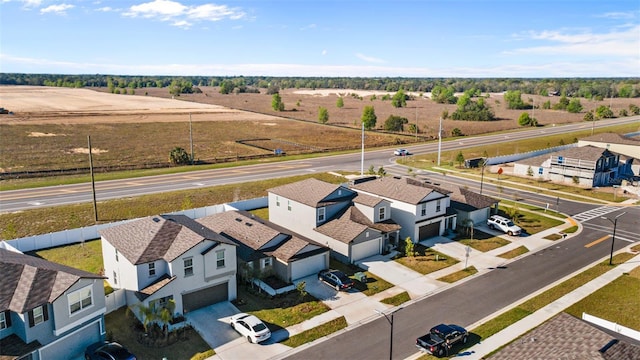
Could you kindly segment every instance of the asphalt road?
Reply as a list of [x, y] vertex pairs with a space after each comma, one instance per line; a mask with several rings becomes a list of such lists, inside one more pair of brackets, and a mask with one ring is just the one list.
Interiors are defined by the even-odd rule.
[[[364, 165], [361, 165], [361, 153], [356, 153], [302, 160], [287, 161], [276, 163], [246, 166], [222, 169], [196, 171], [184, 173], [155, 176], [140, 178], [96, 182], [96, 197], [98, 201], [178, 190], [193, 189], [224, 184], [238, 183], [263, 179], [337, 170], [358, 171], [363, 167], [365, 171], [371, 166], [377, 167], [390, 165], [391, 149], [366, 151]], [[12, 212], [29, 209], [93, 201], [91, 183], [82, 184], [67, 185], [9, 191], [0, 191], [0, 212]], [[596, 128], [627, 123], [640, 122], [640, 116], [603, 120], [592, 123], [578, 123], [559, 126], [554, 126], [485, 136], [462, 138], [455, 141], [444, 141], [441, 146], [442, 151], [476, 146], [486, 144], [504, 142], [579, 130], [590, 129], [592, 125]], [[413, 154], [431, 153], [438, 151], [438, 142], [433, 142], [408, 147]], [[505, 154], [513, 151], [505, 148]]]
[[[611, 234], [612, 226], [607, 220], [597, 217], [584, 223], [585, 229], [581, 234], [560, 242], [556, 245], [537, 252], [509, 264], [503, 268], [493, 270], [472, 280], [431, 295], [410, 305], [404, 306], [394, 314], [393, 359], [404, 359], [416, 353], [415, 339], [427, 332], [430, 327], [439, 323], [454, 323], [467, 327], [537, 291], [609, 255], [611, 250], [611, 239], [605, 236]], [[375, 320], [297, 352], [285, 354], [286, 359], [347, 359], [351, 360], [366, 359], [386, 359], [389, 355], [390, 326], [387, 320], [381, 317]], [[629, 207], [605, 215], [611, 218], [626, 212], [618, 221], [615, 246], [615, 250], [621, 249], [632, 241], [637, 241], [640, 227], [640, 207]]]

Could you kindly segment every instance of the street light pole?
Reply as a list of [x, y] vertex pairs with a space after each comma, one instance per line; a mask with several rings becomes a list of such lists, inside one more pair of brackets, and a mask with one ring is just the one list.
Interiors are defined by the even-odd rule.
[[615, 238], [617, 223], [618, 218], [619, 218], [627, 213], [623, 212], [615, 217], [613, 220], [609, 218], [605, 217], [600, 217], [609, 221], [614, 225], [612, 239], [610, 257], [609, 265], [612, 265], [612, 259], [613, 255]]
[[389, 360], [392, 360], [393, 348], [393, 332], [394, 314], [398, 311], [402, 309], [403, 308], [399, 308], [386, 315], [385, 313], [379, 310], [373, 310], [377, 313], [383, 315], [390, 325], [390, 335], [389, 354]]

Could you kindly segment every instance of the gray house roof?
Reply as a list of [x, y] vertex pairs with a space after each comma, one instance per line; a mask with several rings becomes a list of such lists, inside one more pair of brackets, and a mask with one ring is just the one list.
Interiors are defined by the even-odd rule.
[[358, 193], [358, 194], [353, 200], [354, 203], [356, 203], [371, 207], [374, 207], [380, 203], [388, 200], [386, 200], [382, 198], [362, 193]]
[[162, 259], [169, 262], [177, 258], [201, 242], [208, 240], [222, 243], [235, 244], [209, 229], [203, 227], [188, 217], [180, 215], [157, 215], [140, 219], [99, 231], [101, 236], [112, 245], [130, 262], [135, 265], [146, 263]]
[[353, 189], [362, 191], [380, 196], [386, 198], [392, 199], [411, 204], [418, 204], [426, 197], [433, 192], [437, 192], [443, 195], [440, 191], [437, 191], [433, 188], [413, 179], [406, 178], [386, 177], [381, 178], [352, 185]]
[[599, 142], [613, 144], [619, 144], [640, 146], [640, 140], [625, 136], [621, 134], [615, 133], [600, 133], [602, 134], [597, 134], [580, 139], [582, 141]]
[[[300, 251], [310, 246], [322, 248], [325, 247], [298, 234], [294, 233], [268, 221], [255, 216], [245, 211], [229, 211], [199, 218], [198, 222], [226, 236], [240, 246], [238, 254], [245, 262], [269, 255], [284, 261], [288, 261], [297, 257], [301, 257]], [[281, 237], [281, 241], [267, 248], [263, 247], [277, 237]]]
[[561, 156], [568, 158], [584, 160], [596, 161], [605, 154], [609, 155], [614, 153], [608, 150], [589, 145], [586, 146], [576, 147], [555, 152], [532, 157], [516, 161], [516, 163], [533, 166], [540, 166], [552, 156]]
[[323, 201], [330, 195], [340, 188], [342, 187], [345, 192], [345, 197], [354, 197], [353, 191], [339, 185], [331, 184], [314, 178], [310, 178], [301, 181], [269, 189], [267, 191], [276, 195], [313, 207], [321, 206]]
[[621, 341], [610, 345], [614, 337], [598, 329], [583, 321], [565, 313], [561, 313], [525, 335], [519, 340], [508, 345], [489, 358], [491, 360], [534, 359], [566, 359], [597, 360], [640, 359], [640, 347]]
[[354, 206], [350, 206], [343, 212], [339, 213], [336, 217], [320, 226], [315, 229], [318, 232], [344, 243], [350, 243], [370, 227], [366, 225], [353, 220], [354, 218], [363, 219], [367, 218]]
[[18, 313], [23, 313], [38, 306], [53, 302], [79, 280], [83, 278], [88, 279], [103, 279], [103, 276], [48, 261], [40, 258], [0, 248], [0, 273], [2, 277], [0, 284], [0, 311], [8, 310]]

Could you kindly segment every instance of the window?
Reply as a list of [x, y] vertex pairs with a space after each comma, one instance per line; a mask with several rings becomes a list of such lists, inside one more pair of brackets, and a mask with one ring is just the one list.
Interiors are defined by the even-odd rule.
[[156, 272], [155, 267], [155, 263], [149, 263], [148, 265], [148, 269], [149, 277], [151, 277], [155, 276]]
[[118, 251], [119, 250], [115, 249], [115, 259], [117, 263], [119, 260]]
[[216, 251], [216, 264], [217, 268], [221, 268], [225, 267], [225, 255], [224, 250], [218, 250], [220, 251]]
[[378, 211], [379, 213], [379, 220], [384, 220], [386, 217], [386, 208], [384, 207], [380, 207]]
[[165, 297], [155, 300], [150, 301], [149, 303], [149, 307], [153, 310], [160, 310], [168, 307], [169, 301], [173, 300], [173, 295], [168, 295], [170, 296]]
[[326, 208], [322, 207], [323, 208], [318, 208], [318, 222], [321, 222], [325, 220]]
[[440, 212], [441, 210], [441, 201], [439, 198], [436, 203], [436, 212]]
[[29, 326], [32, 327], [48, 320], [48, 309], [46, 303], [45, 305], [39, 306], [28, 312], [29, 322]]
[[272, 258], [264, 258], [263, 261], [263, 267], [268, 267], [272, 265]]
[[289, 200], [287, 201], [288, 205], [288, 211], [291, 211], [291, 201]]
[[4, 312], [0, 312], [0, 330], [5, 329], [11, 326], [11, 322], [10, 313], [9, 311], [2, 311]]
[[421, 216], [425, 216], [426, 214], [426, 203], [422, 203], [421, 206]]
[[191, 258], [186, 258], [188, 259], [183, 259], [184, 267], [184, 275], [185, 277], [192, 276], [193, 274], [193, 259]]
[[70, 314], [73, 314], [92, 305], [92, 289], [91, 285], [81, 289], [73, 292], [67, 295], [69, 307]]
[[279, 208], [280, 204], [279, 196], [276, 196], [276, 206], [278, 206]]
[[113, 271], [113, 276], [114, 284], [118, 284], [117, 274], [116, 271]]

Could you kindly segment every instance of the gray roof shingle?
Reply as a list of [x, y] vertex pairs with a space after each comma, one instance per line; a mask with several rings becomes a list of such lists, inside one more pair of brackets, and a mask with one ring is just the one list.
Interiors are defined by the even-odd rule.
[[[313, 207], [317, 207], [330, 195], [342, 186], [329, 183], [314, 178], [310, 178], [305, 180], [268, 189], [267, 192]], [[345, 196], [352, 196], [352, 191], [344, 187], [346, 193]]]
[[418, 181], [408, 178], [382, 177], [381, 178], [352, 185], [353, 189], [383, 197], [417, 205], [426, 197], [433, 192], [440, 192]]
[[600, 133], [602, 134], [597, 134], [580, 139], [581, 141], [600, 142], [614, 144], [618, 144], [633, 145], [640, 146], [640, 140], [625, 136], [621, 134], [615, 133]]
[[0, 311], [9, 310], [18, 313], [22, 313], [44, 304], [53, 302], [80, 279], [84, 278], [91, 279], [103, 279], [103, 276], [55, 263], [36, 257], [0, 248], [0, 273], [2, 277], [0, 283]]
[[120, 225], [104, 229], [100, 231], [101, 236], [110, 243], [130, 262], [135, 265], [146, 263], [162, 259], [169, 263], [199, 243], [207, 240], [221, 242], [232, 243], [210, 230], [204, 228], [193, 220], [185, 216], [179, 215], [158, 215], [143, 218]]
[[368, 226], [353, 220], [353, 216], [359, 216], [362, 218], [367, 218], [354, 206], [350, 206], [343, 212], [333, 219], [323, 224], [315, 229], [318, 232], [344, 243], [349, 243], [369, 228]]

